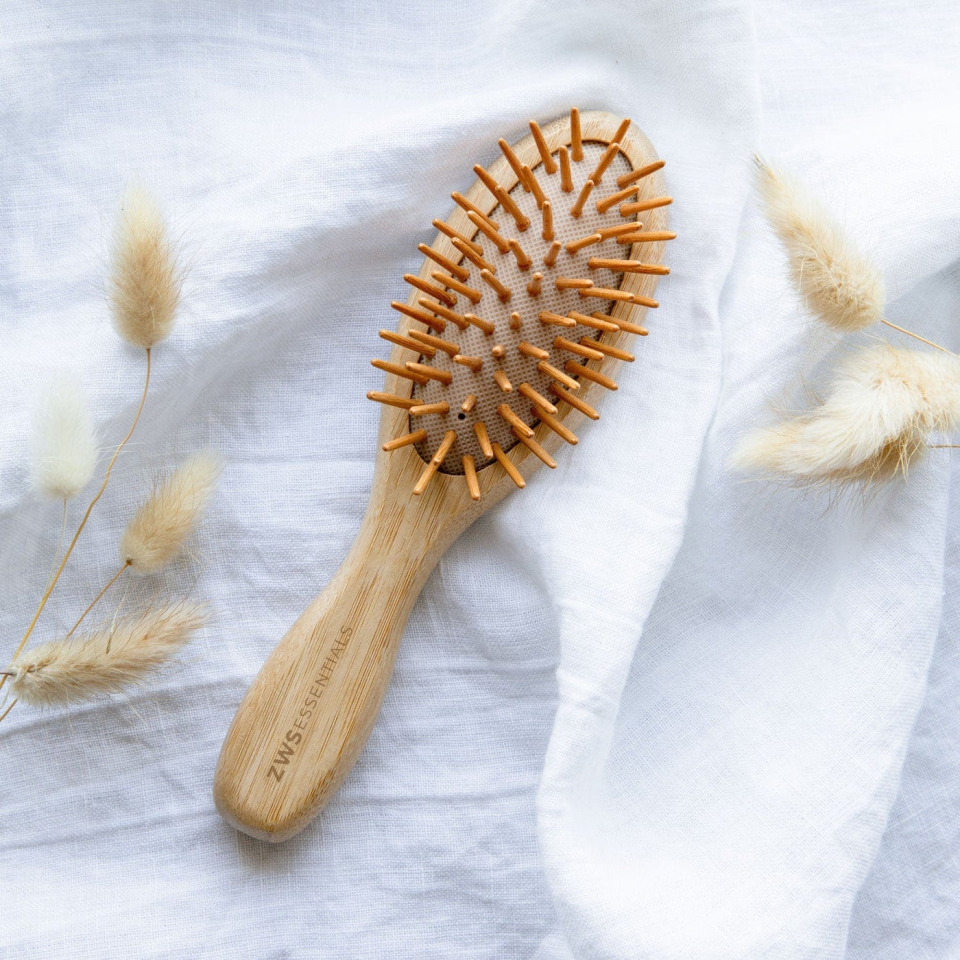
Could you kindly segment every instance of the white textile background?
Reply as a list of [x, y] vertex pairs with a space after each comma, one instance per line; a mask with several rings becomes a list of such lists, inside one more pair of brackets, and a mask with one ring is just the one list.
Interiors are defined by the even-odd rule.
[[[948, 451], [870, 501], [838, 504], [744, 482], [723, 470], [733, 440], [837, 346], [804, 319], [748, 190], [752, 151], [782, 158], [819, 188], [888, 272], [892, 316], [954, 345], [960, 281], [960, 36], [952, 3], [555, 2], [444, 3], [48, 3], [4, 3], [0, 31], [0, 635], [11, 650], [42, 587], [60, 523], [55, 506], [36, 501], [26, 480], [30, 409], [43, 378], [66, 364], [84, 379], [106, 439], [117, 440], [132, 414], [143, 362], [109, 330], [101, 292], [112, 216], [123, 184], [136, 176], [162, 197], [190, 266], [181, 325], [156, 353], [155, 383], [142, 424], [39, 634], [61, 630], [113, 568], [116, 537], [151, 473], [189, 450], [212, 445], [228, 461], [220, 492], [198, 544], [202, 562], [179, 583], [210, 602], [216, 617], [175, 668], [126, 699], [48, 715], [17, 708], [0, 728], [0, 957], [23, 958], [684, 958], [946, 959], [960, 954], [960, 530], [947, 522], [960, 488]], [[550, 119], [573, 104], [631, 115], [666, 159], [676, 239], [650, 334], [577, 448], [470, 529], [441, 562], [414, 611], [380, 720], [355, 772], [321, 820], [289, 844], [273, 848], [234, 833], [214, 814], [209, 789], [219, 745], [237, 703], [271, 647], [342, 559], [365, 510], [379, 410], [363, 398], [382, 378], [369, 364], [420, 242], [502, 137], [518, 139], [530, 117]]]

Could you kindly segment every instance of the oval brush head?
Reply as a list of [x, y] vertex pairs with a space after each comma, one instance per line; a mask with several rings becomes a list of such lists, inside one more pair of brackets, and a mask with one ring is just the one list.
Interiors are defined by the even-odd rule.
[[578, 440], [565, 421], [573, 410], [597, 420], [586, 386], [617, 390], [610, 368], [634, 357], [626, 348], [633, 336], [648, 333], [637, 321], [641, 311], [658, 306], [652, 295], [658, 277], [670, 271], [660, 263], [663, 243], [676, 235], [666, 231], [665, 207], [673, 201], [663, 194], [661, 162], [627, 118], [612, 130], [608, 114], [580, 116], [577, 110], [542, 129], [531, 120], [531, 136], [514, 147], [500, 139], [501, 156], [488, 167], [474, 166], [478, 179], [466, 194], [452, 193], [457, 206], [446, 221], [433, 221], [438, 232], [431, 246], [418, 245], [426, 260], [418, 274], [403, 277], [413, 289], [409, 301], [391, 305], [403, 315], [397, 332], [382, 330], [379, 335], [396, 346], [391, 362], [371, 361], [391, 375], [386, 392], [368, 392], [369, 398], [408, 410], [406, 429], [384, 443], [387, 451], [413, 444], [425, 465], [412, 493], [421, 495], [437, 472], [462, 475], [473, 500], [482, 496], [477, 474], [498, 462], [519, 488], [525, 484], [510, 451], [520, 444], [551, 468], [557, 466], [544, 439], [551, 434], [570, 444]]
[[576, 110], [542, 128], [531, 121], [531, 134], [512, 147], [500, 140], [501, 157], [475, 170], [479, 179], [465, 194], [454, 193], [455, 208], [445, 221], [433, 221], [438, 231], [417, 275], [406, 275], [411, 298], [392, 304], [403, 315], [398, 331], [380, 331], [394, 347], [390, 359], [372, 362], [387, 373], [386, 391], [367, 394], [384, 405], [369, 506], [353, 546], [327, 587], [306, 609], [275, 648], [238, 709], [220, 755], [213, 793], [225, 819], [254, 836], [277, 842], [300, 831], [334, 793], [361, 752], [388, 684], [407, 617], [437, 560], [456, 537], [543, 462], [553, 468], [556, 449], [578, 441], [573, 429], [585, 417], [597, 419], [598, 395], [617, 388], [612, 376], [619, 362], [633, 360], [629, 347], [654, 299], [667, 233], [662, 167], [649, 142], [630, 122], [599, 111], [581, 116]]

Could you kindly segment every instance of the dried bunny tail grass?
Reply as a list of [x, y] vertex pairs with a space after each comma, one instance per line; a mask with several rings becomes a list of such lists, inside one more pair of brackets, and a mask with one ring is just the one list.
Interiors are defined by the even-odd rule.
[[92, 633], [73, 641], [60, 640], [41, 645], [31, 650], [11, 668], [11, 692], [15, 698], [36, 707], [61, 706], [116, 692], [143, 679], [149, 672], [171, 658], [209, 618], [205, 609], [193, 603], [183, 602], [119, 620], [112, 628]]
[[62, 372], [56, 375], [38, 406], [35, 418], [31, 469], [33, 483], [40, 492], [56, 499], [70, 499], [82, 490], [92, 478], [98, 454], [97, 443], [83, 390], [78, 380], [69, 373]]
[[199, 453], [190, 457], [157, 487], [145, 503], [138, 509], [125, 530], [120, 545], [120, 555], [123, 563], [136, 573], [147, 574], [158, 571], [180, 553], [185, 542], [194, 530], [202, 512], [212, 494], [222, 467], [221, 459], [210, 453]]
[[181, 278], [172, 246], [167, 236], [166, 224], [156, 203], [142, 187], [132, 186], [125, 193], [117, 225], [110, 281], [110, 301], [114, 324], [120, 336], [135, 346], [147, 349], [168, 336], [172, 329], [180, 297]]
[[885, 302], [885, 288], [883, 278], [877, 266], [860, 252], [833, 220], [820, 202], [808, 193], [795, 177], [757, 157], [756, 183], [763, 202], [766, 217], [788, 256], [793, 280], [807, 307], [819, 320], [844, 332], [860, 330], [882, 319]]
[[729, 463], [733, 469], [786, 477], [798, 483], [880, 483], [904, 474], [924, 454], [931, 432], [955, 430], [960, 422], [960, 358], [948, 354], [900, 350], [885, 345], [860, 350], [839, 367], [826, 401], [811, 412], [771, 427], [755, 429], [741, 439]]

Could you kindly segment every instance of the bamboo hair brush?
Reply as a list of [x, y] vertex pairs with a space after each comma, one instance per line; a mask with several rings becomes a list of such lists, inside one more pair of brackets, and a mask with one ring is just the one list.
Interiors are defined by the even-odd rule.
[[445, 221], [432, 221], [438, 232], [417, 274], [403, 277], [413, 290], [407, 302], [391, 304], [401, 315], [397, 333], [381, 329], [380, 336], [394, 346], [389, 361], [371, 361], [386, 374], [385, 390], [367, 395], [383, 405], [375, 472], [368, 509], [352, 549], [327, 587], [302, 614], [270, 656], [240, 706], [226, 738], [215, 775], [214, 796], [219, 813], [243, 833], [278, 842], [299, 832], [331, 797], [357, 759], [377, 716], [409, 613], [433, 567], [455, 538], [543, 463], [554, 468], [557, 449], [578, 442], [574, 430], [587, 418], [597, 419], [596, 396], [618, 387], [611, 377], [620, 362], [634, 360], [628, 349], [634, 336], [648, 333], [638, 322], [652, 300], [669, 234], [660, 161], [646, 137], [626, 118], [574, 111], [542, 127], [531, 121], [531, 134], [512, 147], [500, 139], [501, 154], [464, 194], [452, 193], [456, 206]]

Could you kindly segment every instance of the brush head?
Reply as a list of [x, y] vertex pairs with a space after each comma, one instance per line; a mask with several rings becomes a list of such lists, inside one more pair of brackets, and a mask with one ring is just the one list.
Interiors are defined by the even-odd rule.
[[380, 331], [395, 348], [390, 362], [372, 361], [389, 374], [386, 392], [367, 395], [406, 412], [406, 422], [383, 445], [388, 452], [412, 446], [425, 465], [412, 491], [419, 496], [438, 474], [459, 475], [474, 500], [480, 498], [482, 471], [503, 469], [518, 487], [525, 485], [517, 465], [531, 454], [553, 468], [556, 444], [578, 442], [569, 426], [584, 415], [597, 420], [595, 393], [617, 388], [611, 374], [620, 362], [634, 360], [628, 348], [634, 336], [647, 334], [639, 322], [646, 309], [658, 306], [652, 296], [659, 276], [669, 271], [662, 265], [668, 207], [658, 160], [646, 138], [627, 121], [602, 113], [581, 115], [575, 110], [541, 129], [533, 120], [530, 135], [512, 147], [500, 140], [501, 156], [487, 167], [473, 167], [479, 178], [468, 192], [451, 194], [457, 206], [446, 221], [433, 221], [438, 232], [431, 246], [419, 245], [426, 258], [418, 275], [404, 275], [412, 291], [407, 303], [392, 303], [403, 316], [398, 332]]

